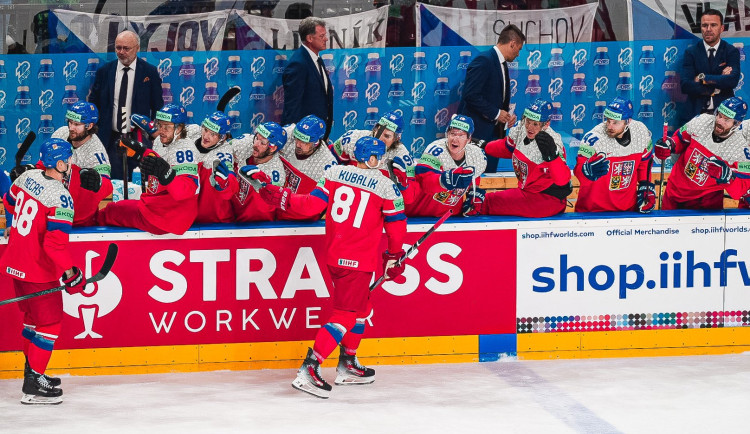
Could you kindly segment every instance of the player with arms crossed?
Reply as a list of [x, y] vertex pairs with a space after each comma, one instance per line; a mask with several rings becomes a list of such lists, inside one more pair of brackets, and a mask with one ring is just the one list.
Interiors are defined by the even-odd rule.
[[[3, 200], [11, 228], [8, 244], [0, 261], [0, 269], [11, 277], [13, 287], [17, 297], [57, 287], [61, 278], [69, 294], [81, 293], [86, 285], [81, 270], [73, 265], [68, 248], [69, 234], [74, 218], [73, 200], [63, 184], [63, 179], [69, 171], [72, 153], [71, 144], [58, 138], [50, 138], [41, 145], [41, 164], [45, 170], [27, 170], [17, 178]], [[24, 394], [21, 402], [27, 404], [57, 404], [63, 401], [60, 378], [48, 377], [45, 373], [55, 342], [60, 333], [63, 316], [62, 292], [54, 292], [49, 294], [20, 301], [19, 306], [23, 314], [23, 350], [26, 360], [22, 390]]]
[[260, 193], [269, 204], [313, 215], [326, 211], [326, 245], [327, 263], [334, 289], [332, 315], [316, 335], [314, 346], [308, 352], [292, 384], [295, 388], [322, 398], [328, 398], [332, 388], [321, 376], [320, 365], [335, 349], [337, 345], [341, 345], [336, 384], [366, 384], [374, 381], [375, 370], [361, 366], [355, 354], [365, 329], [365, 320], [372, 309], [369, 300], [369, 284], [377, 267], [377, 252], [384, 228], [388, 239], [388, 248], [383, 254], [386, 276], [393, 278], [403, 273], [404, 265], [394, 266], [403, 253], [402, 243], [406, 230], [406, 217], [403, 211], [403, 200], [397, 186], [377, 169], [386, 151], [384, 142], [372, 137], [362, 137], [355, 143], [354, 157], [358, 162], [356, 166], [336, 165], [326, 170], [317, 187], [308, 195], [292, 194], [291, 190], [268, 184]]

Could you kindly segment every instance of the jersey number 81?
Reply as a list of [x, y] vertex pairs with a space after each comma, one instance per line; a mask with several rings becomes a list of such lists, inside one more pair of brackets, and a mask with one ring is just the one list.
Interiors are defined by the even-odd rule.
[[[343, 223], [347, 220], [351, 213], [351, 208], [356, 198], [357, 193], [350, 186], [341, 186], [335, 190], [334, 201], [331, 211], [331, 218], [337, 223]], [[370, 192], [359, 190], [361, 197], [358, 204], [352, 225], [355, 228], [360, 228], [370, 196]]]

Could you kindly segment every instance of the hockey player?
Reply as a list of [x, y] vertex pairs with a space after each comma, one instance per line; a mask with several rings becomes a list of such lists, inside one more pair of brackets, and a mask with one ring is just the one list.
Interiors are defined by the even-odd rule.
[[[11, 228], [8, 244], [0, 261], [0, 268], [10, 276], [16, 296], [21, 296], [57, 287], [61, 278], [70, 294], [81, 293], [86, 285], [81, 270], [73, 265], [68, 249], [69, 234], [74, 218], [73, 200], [63, 185], [64, 176], [70, 171], [71, 145], [63, 139], [49, 138], [41, 145], [41, 164], [45, 170], [29, 169], [17, 178], [3, 200]], [[48, 377], [45, 373], [55, 342], [60, 333], [63, 316], [63, 305], [61, 291], [45, 295], [23, 300], [18, 303], [23, 315], [23, 350], [26, 360], [22, 390], [24, 394], [21, 402], [25, 404], [57, 404], [63, 401], [60, 378]]]
[[52, 137], [60, 138], [72, 144], [73, 150], [73, 155], [71, 159], [71, 170], [68, 188], [76, 206], [74, 226], [88, 226], [96, 224], [95, 215], [99, 207], [100, 202], [111, 194], [113, 190], [111, 179], [111, 167], [105, 147], [97, 135], [98, 110], [94, 104], [83, 102], [76, 102], [66, 113], [67, 126], [62, 127], [55, 131]]
[[565, 162], [565, 151], [561, 136], [549, 126], [552, 104], [538, 98], [525, 109], [520, 123], [511, 128], [506, 138], [490, 142], [485, 147], [486, 154], [499, 158], [511, 159], [518, 182], [518, 188], [486, 193], [481, 189], [469, 189], [463, 209], [464, 215], [486, 214], [495, 215], [513, 215], [525, 217], [546, 217], [564, 212], [566, 205], [566, 198], [572, 191], [571, 172]]
[[470, 142], [474, 128], [473, 119], [463, 115], [455, 115], [451, 120], [446, 130], [446, 138], [436, 140], [427, 146], [418, 161], [415, 170], [416, 180], [419, 184], [420, 189], [414, 202], [406, 205], [406, 213], [410, 216], [440, 216], [450, 209], [456, 214], [461, 212], [466, 190], [473, 184], [478, 184], [480, 178], [486, 167], [486, 157], [483, 151], [477, 146]]
[[181, 234], [185, 233], [193, 223], [197, 215], [198, 199], [198, 180], [197, 157], [194, 142], [188, 135], [186, 110], [181, 105], [167, 104], [157, 111], [155, 124], [159, 135], [154, 142], [154, 148], [158, 149], [161, 153], [145, 148], [143, 144], [134, 140], [122, 141], [120, 145], [126, 147], [129, 154], [140, 160], [143, 190], [139, 200], [125, 200], [111, 203], [97, 213], [98, 225], [123, 226], [137, 228], [155, 234], [164, 234], [168, 233]]
[[356, 164], [356, 160], [352, 157], [355, 143], [361, 137], [370, 136], [380, 139], [386, 144], [386, 153], [381, 170], [397, 184], [404, 198], [405, 204], [410, 204], [416, 198], [417, 184], [414, 180], [414, 161], [405, 145], [401, 141], [403, 130], [403, 119], [400, 113], [396, 111], [391, 111], [382, 116], [376, 125], [371, 131], [365, 130], [352, 130], [348, 131], [329, 147], [340, 164]]
[[234, 160], [230, 134], [232, 121], [226, 114], [219, 110], [204, 119], [202, 123], [201, 135], [195, 142], [194, 150], [196, 151], [200, 189], [196, 222], [201, 223], [208, 223], [229, 222], [233, 220], [233, 213], [231, 201], [234, 192], [238, 190], [237, 181], [234, 171]]
[[372, 137], [362, 137], [356, 142], [353, 155], [357, 162], [356, 166], [335, 165], [327, 169], [317, 188], [308, 195], [293, 194], [290, 189], [269, 185], [261, 190], [262, 197], [269, 203], [284, 209], [296, 209], [309, 215], [316, 215], [326, 210], [326, 242], [327, 262], [334, 289], [332, 314], [327, 323], [318, 331], [313, 348], [309, 349], [293, 383], [293, 387], [322, 398], [328, 398], [332, 388], [321, 376], [320, 365], [335, 349], [337, 345], [341, 346], [335, 384], [366, 384], [374, 381], [375, 370], [360, 365], [356, 354], [371, 307], [369, 303], [369, 287], [377, 262], [377, 251], [384, 227], [388, 240], [388, 249], [383, 254], [386, 276], [393, 278], [403, 273], [404, 265], [395, 267], [396, 262], [403, 255], [402, 242], [406, 229], [406, 217], [403, 211], [403, 200], [398, 189], [392, 181], [377, 170], [386, 151], [384, 142]]
[[692, 119], [669, 138], [657, 141], [655, 151], [657, 158], [664, 160], [674, 153], [680, 154], [672, 169], [662, 201], [662, 210], [682, 209], [723, 209], [723, 191], [726, 190], [732, 198], [739, 199], [747, 194], [750, 183], [750, 171], [747, 167], [746, 145], [747, 141], [742, 133], [736, 132], [747, 112], [747, 103], [736, 97], [730, 97], [722, 102], [717, 108], [714, 114], [701, 114]]
[[656, 201], [654, 185], [651, 181], [652, 149], [651, 134], [643, 123], [632, 119], [633, 107], [631, 101], [616, 96], [607, 106], [604, 113], [604, 122], [596, 126], [584, 136], [580, 147], [574, 172], [580, 183], [580, 187], [575, 212], [630, 211], [650, 212], [654, 208]]

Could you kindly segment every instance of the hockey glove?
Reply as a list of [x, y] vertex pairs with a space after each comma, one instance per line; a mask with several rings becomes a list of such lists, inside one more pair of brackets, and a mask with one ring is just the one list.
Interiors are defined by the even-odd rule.
[[134, 157], [138, 161], [142, 160], [142, 159], [149, 149], [142, 143], [126, 135], [125, 135], [120, 138], [119, 146], [124, 148], [125, 152], [128, 157]]
[[389, 168], [392, 175], [392, 179], [400, 191], [404, 191], [408, 186], [408, 181], [406, 169], [406, 165], [401, 157], [394, 157], [392, 161], [389, 164]]
[[582, 172], [585, 177], [592, 181], [595, 181], [608, 173], [610, 168], [610, 162], [606, 158], [604, 154], [600, 152], [591, 157], [591, 158], [582, 164]]
[[724, 161], [714, 156], [712, 156], [707, 159], [707, 169], [709, 176], [715, 179], [718, 184], [729, 184], [734, 180], [736, 175], [729, 165]]
[[64, 272], [61, 278], [63, 283], [65, 286], [65, 291], [72, 295], [83, 292], [85, 288], [86, 283], [81, 271], [78, 267], [73, 266], [69, 271], [71, 271], [70, 273]]
[[479, 188], [474, 189], [476, 190], [469, 190], [462, 206], [462, 214], [467, 217], [474, 216], [482, 214], [482, 210], [486, 195], [486, 190]]
[[253, 165], [246, 165], [239, 169], [238, 173], [239, 173], [241, 179], [247, 182], [258, 192], [259, 192], [261, 188], [268, 184], [272, 183], [270, 177], [260, 170], [257, 166]]
[[231, 179], [235, 177], [235, 174], [229, 170], [224, 160], [215, 160], [213, 163], [213, 172], [212, 176], [210, 180], [211, 185], [218, 191], [223, 191], [230, 185]]
[[279, 208], [283, 211], [288, 210], [289, 198], [292, 193], [289, 188], [282, 188], [272, 184], [268, 184], [260, 190], [260, 195], [263, 200], [270, 205]]
[[145, 156], [141, 161], [140, 165], [142, 176], [148, 177], [149, 176], [155, 176], [158, 180], [160, 184], [166, 186], [174, 179], [176, 174], [167, 161], [161, 157], [154, 154]]
[[15, 181], [21, 174], [28, 170], [35, 169], [35, 166], [30, 164], [24, 164], [26, 165], [22, 165], [16, 166], [10, 171], [9, 176], [11, 183]]
[[80, 170], [79, 176], [80, 178], [80, 184], [82, 188], [94, 192], [98, 192], [101, 187], [102, 183], [102, 179], [100, 174], [96, 170], [92, 168], [85, 168]]
[[535, 137], [535, 141], [540, 151], [542, 158], [544, 162], [550, 162], [558, 157], [558, 149], [553, 137], [544, 131], [539, 131]]
[[472, 183], [474, 170], [470, 167], [459, 167], [452, 170], [442, 172], [440, 179], [441, 186], [447, 190], [460, 189], [466, 188]]
[[484, 150], [488, 142], [484, 140], [473, 138], [469, 142], [477, 146], [481, 149]]
[[660, 138], [654, 145], [654, 154], [659, 160], [663, 161], [670, 157], [673, 152], [675, 148], [675, 144], [673, 139], [669, 137], [664, 138]]
[[655, 208], [656, 200], [655, 187], [653, 183], [646, 181], [640, 181], [637, 188], [637, 203], [638, 209], [640, 213], [647, 213], [651, 211]]
[[391, 254], [388, 250], [384, 251], [382, 256], [384, 261], [384, 272], [388, 280], [393, 279], [401, 275], [405, 271], [405, 266], [403, 262], [397, 265], [399, 259], [404, 255], [404, 251], [402, 250], [392, 253]]
[[155, 122], [148, 117], [143, 115], [137, 114], [131, 114], [131, 121], [132, 125], [137, 127], [144, 131], [150, 136], [154, 135], [158, 130], [156, 126]]

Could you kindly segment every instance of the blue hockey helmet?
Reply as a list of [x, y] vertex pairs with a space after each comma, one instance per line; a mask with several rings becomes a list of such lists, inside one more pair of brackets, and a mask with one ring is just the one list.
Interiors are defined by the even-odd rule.
[[470, 137], [473, 133], [474, 129], [474, 124], [473, 120], [469, 117], [464, 115], [453, 115], [450, 121], [446, 130], [446, 133], [451, 129], [455, 128], [466, 132]]
[[40, 149], [40, 159], [45, 168], [54, 168], [59, 160], [62, 160], [67, 162], [72, 155], [72, 147], [70, 143], [65, 140], [58, 138], [51, 138], [44, 141]]
[[257, 126], [255, 133], [269, 140], [269, 145], [276, 146], [279, 152], [287, 142], [287, 133], [277, 122], [265, 122]]
[[390, 111], [382, 116], [377, 123], [377, 125], [383, 126], [387, 129], [391, 130], [397, 134], [402, 134], [404, 124], [402, 115], [396, 111]]
[[176, 125], [181, 124], [187, 124], [187, 111], [183, 106], [178, 104], [168, 103], [156, 112], [155, 120], [160, 121], [168, 122], [172, 123]]
[[737, 97], [731, 97], [721, 102], [717, 109], [717, 112], [721, 113], [725, 116], [739, 122], [743, 121], [747, 112], [748, 107], [746, 103]]
[[96, 124], [99, 118], [98, 108], [93, 104], [88, 102], [80, 101], [71, 106], [67, 111], [65, 119], [86, 124], [92, 123]]
[[543, 123], [548, 121], [553, 111], [552, 104], [542, 99], [537, 99], [529, 105], [524, 111], [523, 116], [528, 119], [534, 121], [542, 122]]
[[219, 111], [215, 111], [214, 113], [204, 119], [202, 126], [211, 131], [220, 135], [228, 134], [231, 130], [232, 120], [223, 112]]
[[604, 113], [604, 117], [609, 119], [616, 120], [627, 120], [632, 118], [633, 114], [633, 106], [632, 102], [628, 99], [616, 97], [606, 106]]
[[371, 136], [364, 136], [357, 140], [354, 149], [354, 157], [359, 162], [365, 163], [369, 160], [371, 156], [375, 156], [379, 160], [382, 158], [386, 151], [386, 147], [384, 142]]
[[296, 124], [293, 132], [293, 136], [300, 141], [308, 143], [316, 143], [324, 136], [326, 129], [326, 125], [324, 121], [316, 116], [312, 115], [308, 115], [302, 119]]

